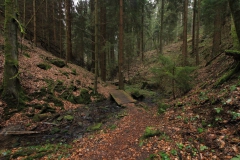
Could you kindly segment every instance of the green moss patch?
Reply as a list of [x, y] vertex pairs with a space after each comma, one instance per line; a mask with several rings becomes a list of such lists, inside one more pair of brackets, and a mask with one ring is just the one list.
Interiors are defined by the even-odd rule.
[[66, 67], [65, 66], [65, 62], [62, 60], [56, 59], [52, 59], [48, 61], [51, 61], [49, 62], [56, 66], [60, 68]]
[[36, 66], [42, 69], [45, 70], [47, 70], [51, 68], [51, 66], [49, 64], [45, 63], [41, 63]]
[[92, 125], [87, 128], [87, 131], [96, 131], [101, 129], [102, 123], [97, 123], [93, 125]]

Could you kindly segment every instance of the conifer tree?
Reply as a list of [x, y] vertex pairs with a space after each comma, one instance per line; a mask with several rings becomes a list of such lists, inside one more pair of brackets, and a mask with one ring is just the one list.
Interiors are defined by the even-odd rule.
[[2, 95], [3, 99], [5, 99], [7, 103], [14, 103], [16, 106], [19, 102], [21, 90], [21, 87], [19, 79], [19, 74], [18, 55], [18, 51], [17, 30], [18, 26], [17, 7], [17, 1], [15, 0], [5, 0], [5, 13], [4, 34], [4, 47], [5, 59], [4, 68], [3, 87], [3, 91]]

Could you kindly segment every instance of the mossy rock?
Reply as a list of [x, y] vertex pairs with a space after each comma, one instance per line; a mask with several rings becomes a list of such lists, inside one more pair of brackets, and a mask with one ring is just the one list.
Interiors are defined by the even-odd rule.
[[87, 131], [96, 131], [101, 129], [102, 123], [97, 123], [93, 125], [92, 125], [87, 128]]
[[45, 113], [43, 114], [35, 114], [33, 117], [33, 121], [36, 122], [42, 121], [48, 118], [49, 116], [49, 115]]
[[56, 66], [60, 68], [66, 67], [65, 66], [65, 62], [63, 60], [53, 59], [49, 61], [51, 62], [51, 63]]
[[161, 132], [157, 129], [154, 127], [146, 127], [145, 131], [142, 137], [142, 139], [148, 139], [146, 138], [157, 136], [161, 134]]
[[45, 63], [41, 63], [36, 66], [42, 69], [45, 70], [47, 70], [51, 68], [51, 66], [49, 64]]
[[91, 97], [89, 93], [88, 94], [88, 90], [84, 89], [82, 89], [80, 95], [76, 97], [74, 97], [74, 101], [75, 100], [77, 104], [87, 104], [91, 102]]
[[52, 95], [50, 95], [44, 99], [46, 102], [53, 102], [55, 106], [62, 107], [64, 106], [63, 102], [54, 96]]
[[70, 121], [71, 121], [75, 118], [71, 115], [67, 115], [63, 117], [65, 118], [63, 119]]

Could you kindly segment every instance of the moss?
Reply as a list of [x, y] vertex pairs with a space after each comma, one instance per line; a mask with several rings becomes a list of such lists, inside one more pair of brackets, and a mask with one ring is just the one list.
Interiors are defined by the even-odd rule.
[[54, 134], [57, 133], [61, 131], [58, 127], [53, 127], [50, 132], [52, 133], [50, 134]]
[[161, 132], [157, 129], [153, 127], [146, 127], [145, 131], [142, 137], [142, 139], [146, 139], [147, 138], [157, 136], [161, 134]]
[[62, 107], [64, 106], [63, 102], [54, 96], [52, 95], [47, 96], [44, 100], [47, 102], [53, 102], [55, 106]]
[[93, 125], [92, 125], [87, 128], [87, 131], [96, 131], [101, 129], [102, 123], [97, 123]]
[[46, 103], [44, 104], [43, 105], [43, 106], [40, 112], [40, 114], [51, 112], [49, 113], [55, 113], [56, 111], [57, 110], [51, 107], [50, 106], [50, 105]]
[[240, 49], [240, 42], [239, 42], [236, 30], [233, 20], [232, 18], [232, 22], [231, 25], [232, 23], [231, 28], [231, 33], [233, 41], [233, 45], [234, 49]]
[[89, 93], [88, 94], [88, 90], [84, 89], [82, 89], [80, 95], [74, 98], [77, 103], [80, 104], [87, 104], [91, 102], [91, 97]]
[[24, 52], [23, 54], [25, 57], [30, 58], [30, 55], [28, 53]]
[[51, 68], [51, 66], [49, 64], [45, 63], [41, 63], [37, 65], [38, 67], [44, 70], [47, 70]]
[[66, 67], [65, 66], [65, 62], [63, 60], [53, 59], [51, 60], [49, 60], [52, 64], [60, 68]]
[[239, 72], [240, 68], [240, 62], [238, 62], [235, 67], [234, 69], [230, 70], [226, 73], [220, 78], [219, 78], [215, 84], [214, 83], [214, 87], [217, 87], [227, 81], [235, 74]]
[[71, 115], [67, 115], [63, 117], [65, 118], [63, 119], [70, 121], [71, 121], [75, 118]]

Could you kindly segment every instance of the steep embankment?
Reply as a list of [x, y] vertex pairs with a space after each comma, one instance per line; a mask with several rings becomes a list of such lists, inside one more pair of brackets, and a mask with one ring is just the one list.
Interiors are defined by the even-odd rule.
[[[89, 102], [100, 98], [92, 94], [93, 78], [92, 74], [77, 66], [70, 64], [61, 68], [52, 64], [57, 58], [36, 47], [32, 48], [30, 44], [24, 42], [25, 48], [20, 57], [20, 77], [22, 85], [30, 99], [26, 108], [21, 111], [12, 110], [8, 112], [13, 116], [9, 119], [4, 121], [6, 105], [1, 100], [1, 132], [6, 134], [8, 130], [40, 131], [39, 136], [24, 135], [15, 137], [9, 136], [0, 136], [1, 148], [1, 157], [6, 158], [29, 158], [56, 159], [62, 157], [66, 159], [147, 159], [201, 159], [229, 159], [240, 154], [240, 129], [240, 113], [239, 109], [240, 103], [239, 93], [240, 89], [238, 75], [234, 76], [231, 80], [216, 87], [216, 83], [234, 64], [233, 59], [222, 54], [206, 66], [205, 58], [209, 49], [201, 43], [202, 64], [194, 74], [196, 83], [190, 92], [176, 99], [159, 100], [157, 96], [153, 98], [155, 103], [138, 102], [134, 105], [127, 105], [124, 109], [108, 100], [89, 104], [76, 104], [82, 100], [81, 94], [87, 93], [85, 97]], [[134, 85], [142, 80], [151, 81], [150, 67], [157, 63], [157, 55], [155, 51], [145, 53], [146, 60], [142, 63], [140, 58], [132, 64], [129, 74], [129, 81]], [[168, 45], [165, 49], [165, 54], [176, 54], [176, 57], [180, 52], [180, 43]], [[104, 97], [108, 97], [108, 86], [100, 82], [99, 91]], [[2, 81], [3, 63], [0, 63], [0, 77]], [[38, 68], [39, 64], [43, 64], [47, 70]], [[3, 55], [0, 53], [0, 61], [3, 62]]]

